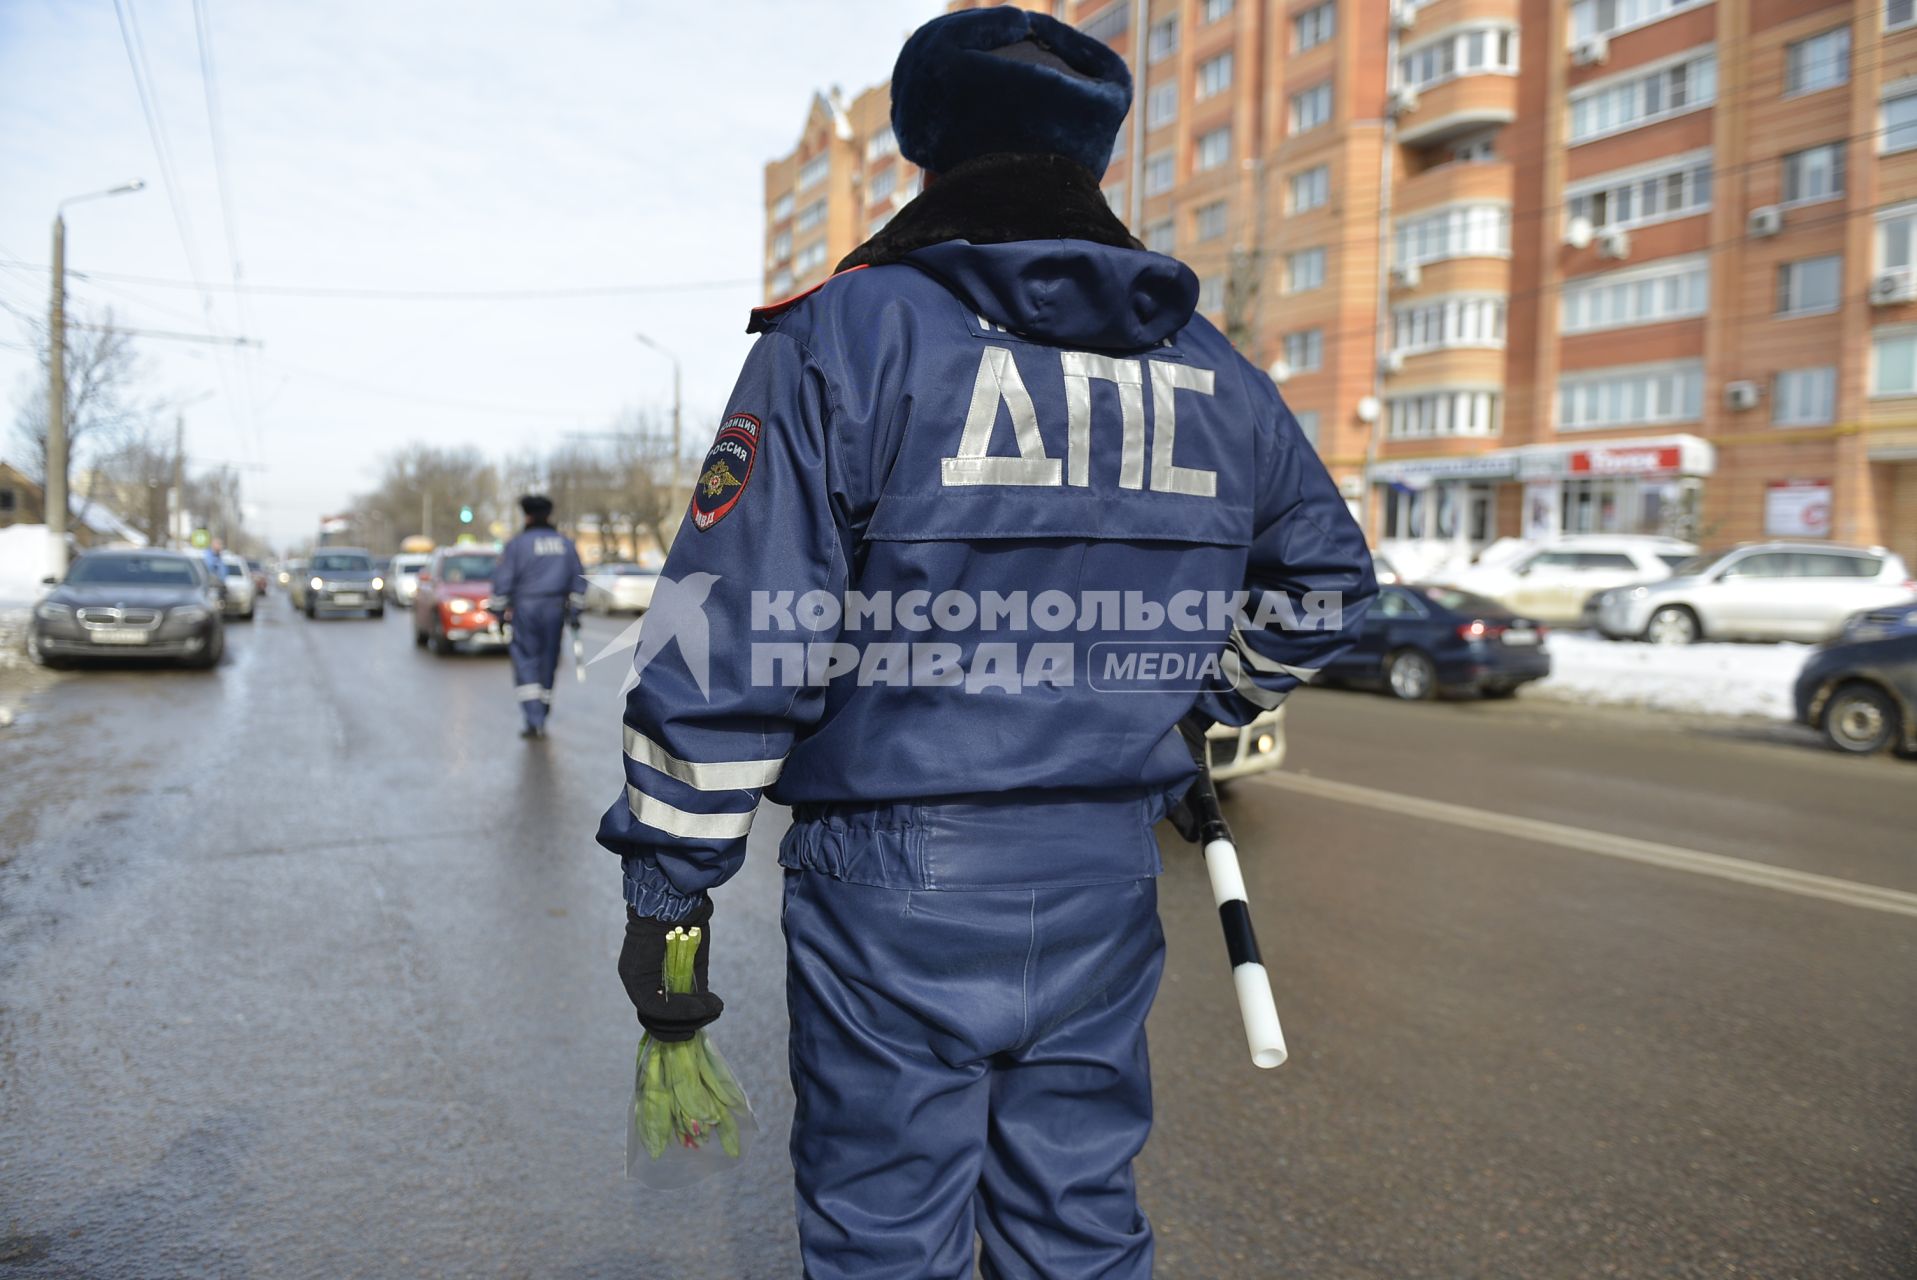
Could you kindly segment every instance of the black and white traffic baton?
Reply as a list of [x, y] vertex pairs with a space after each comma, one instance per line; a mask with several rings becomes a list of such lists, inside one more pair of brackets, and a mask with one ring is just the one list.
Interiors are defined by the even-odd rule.
[[1262, 961], [1251, 918], [1235, 843], [1222, 812], [1210, 771], [1208, 748], [1201, 737], [1196, 744], [1200, 775], [1185, 798], [1199, 826], [1198, 841], [1202, 847], [1232, 969], [1233, 980], [1253, 1062], [1259, 1068], [1278, 1068], [1288, 1055], [1267, 971]]

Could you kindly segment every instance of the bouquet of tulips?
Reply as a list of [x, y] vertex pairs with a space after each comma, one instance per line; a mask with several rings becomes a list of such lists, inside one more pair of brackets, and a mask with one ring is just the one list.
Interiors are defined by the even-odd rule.
[[[738, 1161], [758, 1127], [747, 1098], [706, 1030], [701, 1029], [686, 1041], [660, 1041], [646, 1033], [639, 1042], [628, 1128], [627, 1175], [653, 1187], [676, 1187], [696, 1182]], [[700, 929], [674, 929], [667, 935], [664, 975], [666, 996], [695, 991], [694, 962], [702, 940]]]

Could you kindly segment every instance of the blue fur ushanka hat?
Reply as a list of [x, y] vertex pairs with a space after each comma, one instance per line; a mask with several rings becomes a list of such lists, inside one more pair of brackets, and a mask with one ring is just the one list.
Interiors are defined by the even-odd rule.
[[1066, 156], [1102, 178], [1132, 98], [1132, 81], [1126, 62], [1108, 46], [1048, 16], [1005, 6], [951, 12], [926, 22], [906, 41], [893, 72], [891, 121], [901, 155], [933, 173], [948, 172], [965, 161], [990, 153], [1056, 154]]

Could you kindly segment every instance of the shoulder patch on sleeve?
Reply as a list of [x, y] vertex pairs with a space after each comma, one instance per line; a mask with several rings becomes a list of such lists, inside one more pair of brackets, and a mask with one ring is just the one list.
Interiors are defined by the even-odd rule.
[[726, 419], [703, 464], [692, 494], [691, 515], [694, 526], [701, 531], [708, 530], [733, 509], [742, 495], [753, 471], [762, 425], [757, 416], [737, 412]]
[[752, 309], [746, 332], [750, 334], [761, 332], [771, 327], [783, 313], [840, 277], [865, 269], [865, 265], [861, 264], [837, 273], [802, 291], [786, 298]]

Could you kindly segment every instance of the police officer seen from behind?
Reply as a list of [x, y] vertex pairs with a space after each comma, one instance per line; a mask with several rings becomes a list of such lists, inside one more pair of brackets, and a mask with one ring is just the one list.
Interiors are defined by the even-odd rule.
[[[649, 656], [625, 705], [627, 788], [603, 818], [599, 841], [622, 857], [629, 928], [620, 973], [646, 1027], [680, 1039], [721, 1012], [718, 995], [660, 996], [662, 938], [674, 924], [699, 922], [713, 938], [711, 891], [738, 871], [761, 794], [793, 809], [781, 846], [798, 1222], [806, 1275], [814, 1280], [966, 1280], [977, 1247], [984, 1276], [1136, 1280], [1152, 1272], [1152, 1232], [1135, 1198], [1132, 1163], [1150, 1132], [1151, 1097], [1144, 1027], [1163, 967], [1154, 827], [1196, 776], [1181, 718], [1247, 723], [1350, 644], [1377, 587], [1361, 532], [1275, 387], [1195, 311], [1199, 283], [1184, 264], [1144, 250], [1110, 211], [1098, 187], [1132, 96], [1126, 64], [1106, 46], [1042, 15], [996, 6], [934, 18], [906, 42], [891, 83], [898, 149], [927, 171], [925, 189], [818, 289], [754, 312], [752, 348], [672, 549], [648, 627], [673, 595], [677, 644]], [[1203, 680], [1153, 682], [1106, 659], [1120, 645], [1203, 654]], [[1167, 607], [1179, 591], [1243, 596], [1245, 615]], [[854, 593], [884, 607], [812, 607]]]
[[574, 543], [550, 524], [553, 502], [543, 495], [527, 495], [519, 501], [526, 518], [524, 530], [507, 543], [496, 565], [492, 583], [494, 607], [506, 611], [512, 627], [510, 650], [516, 697], [524, 718], [523, 738], [542, 737], [550, 711], [554, 678], [559, 659], [563, 632], [569, 623], [577, 627], [583, 590], [583, 567]]

